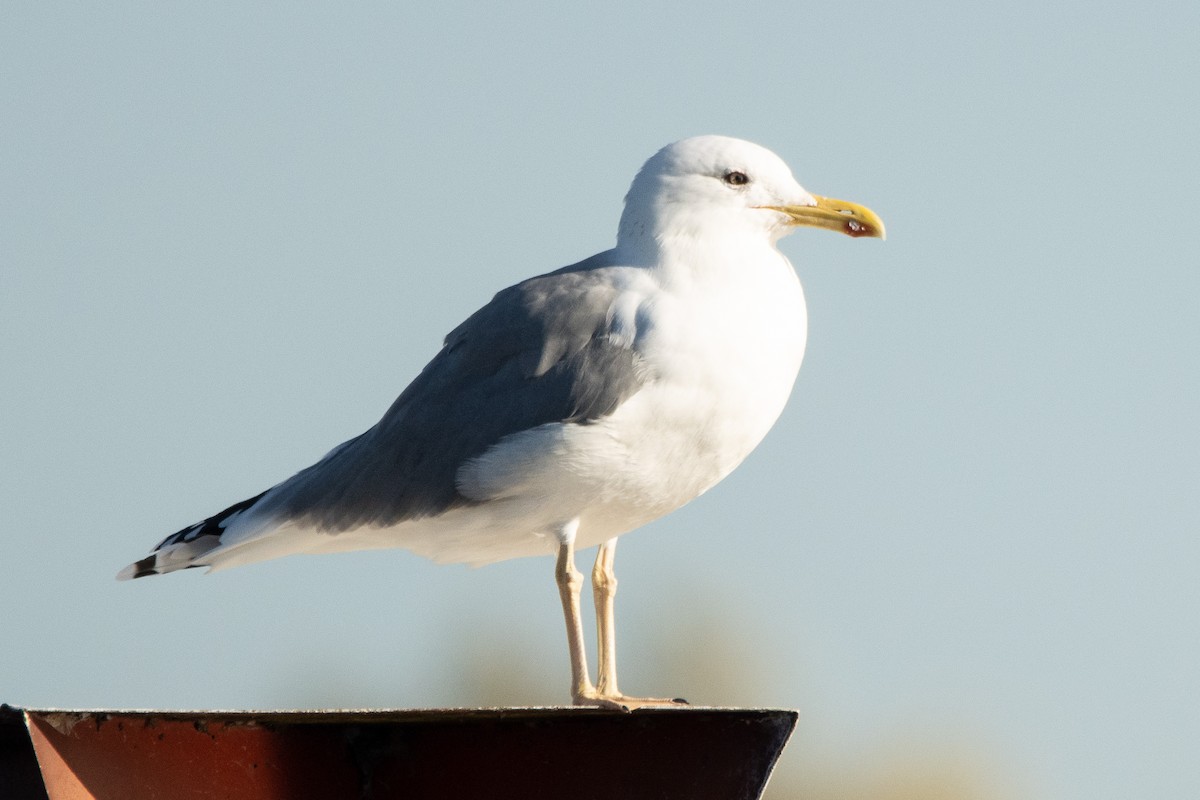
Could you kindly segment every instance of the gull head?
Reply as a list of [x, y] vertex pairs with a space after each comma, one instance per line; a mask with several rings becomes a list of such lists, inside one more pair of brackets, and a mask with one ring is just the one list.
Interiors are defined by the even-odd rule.
[[728, 235], [738, 233], [766, 237], [772, 242], [801, 226], [825, 228], [849, 235], [885, 238], [884, 224], [876, 214], [861, 205], [810, 194], [795, 179], [785, 162], [771, 151], [750, 142], [729, 137], [711, 135], [688, 138], [666, 146], [649, 159], [636, 176], [627, 195], [618, 233], [618, 244], [637, 246], [655, 242], [658, 247], [677, 236]]

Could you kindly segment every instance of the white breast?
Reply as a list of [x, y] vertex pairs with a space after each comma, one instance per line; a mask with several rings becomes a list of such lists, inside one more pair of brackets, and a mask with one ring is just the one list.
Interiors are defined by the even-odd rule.
[[685, 502], [714, 485], [740, 463], [764, 437], [779, 416], [790, 395], [804, 353], [807, 323], [803, 291], [792, 267], [779, 252], [770, 247], [771, 259], [743, 263], [746, 269], [705, 276], [709, 279], [672, 286], [657, 300], [655, 327], [639, 339], [639, 346], [655, 380], [612, 416], [613, 430], [641, 431], [648, 441], [641, 449], [664, 458], [653, 468], [677, 484], [674, 497]]
[[[611, 415], [591, 424], [552, 424], [510, 436], [460, 472], [460, 486], [475, 499], [493, 502], [502, 498], [527, 510], [530, 525], [549, 528], [578, 516], [581, 548], [619, 535], [674, 510], [710, 488], [741, 463], [774, 424], [789, 397], [805, 349], [806, 317], [802, 289], [788, 261], [771, 247], [771, 260], [755, 262], [746, 273], [661, 285], [649, 293], [640, 285], [641, 303], [618, 302], [615, 313], [639, 315], [635, 344], [647, 373], [647, 383]], [[616, 318], [614, 327], [630, 331], [634, 324]]]

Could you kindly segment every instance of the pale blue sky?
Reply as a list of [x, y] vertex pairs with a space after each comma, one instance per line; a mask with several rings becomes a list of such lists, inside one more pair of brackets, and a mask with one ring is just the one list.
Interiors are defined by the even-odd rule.
[[[422, 706], [483, 701], [474, 677], [496, 662], [527, 676], [513, 702], [552, 703], [566, 699], [567, 659], [549, 560], [524, 560], [478, 570], [436, 566], [401, 551], [275, 561], [204, 578], [197, 572], [123, 585], [111, 577], [166, 534], [269, 486], [373, 423], [456, 323], [505, 285], [611, 246], [624, 190], [641, 162], [665, 142], [704, 132], [743, 136], [778, 151], [809, 190], [870, 204], [889, 224], [885, 244], [805, 231], [784, 241], [810, 298], [810, 347], [794, 396], [775, 431], [737, 473], [692, 506], [624, 539], [617, 560], [623, 689], [717, 704], [753, 703], [800, 708], [803, 718], [786, 763], [799, 772], [902, 750], [971, 761], [1011, 798], [1200, 796], [1200, 588], [1200, 302], [1197, 211], [1200, 65], [1196, 3], [814, 4], [529, 5], [479, 10], [474, 4], [269, 6], [138, 4], [115, 9], [42, 2], [8, 4], [0, 31], [0, 508], [4, 512], [0, 700], [23, 705], [171, 707]], [[718, 688], [700, 679], [721, 664], [757, 677], [742, 688]]]

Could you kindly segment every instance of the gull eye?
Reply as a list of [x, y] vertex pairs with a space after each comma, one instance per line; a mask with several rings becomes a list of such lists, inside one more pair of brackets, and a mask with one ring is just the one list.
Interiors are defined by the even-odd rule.
[[750, 181], [749, 177], [743, 172], [739, 171], [730, 171], [725, 174], [723, 179], [726, 184], [732, 186], [740, 186], [748, 184]]

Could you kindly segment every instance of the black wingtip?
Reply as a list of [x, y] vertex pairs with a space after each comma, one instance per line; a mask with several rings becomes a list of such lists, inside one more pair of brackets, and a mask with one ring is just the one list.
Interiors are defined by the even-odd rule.
[[132, 565], [133, 571], [129, 578], [134, 579], [160, 574], [156, 568], [157, 556], [152, 554], [136, 562]]

